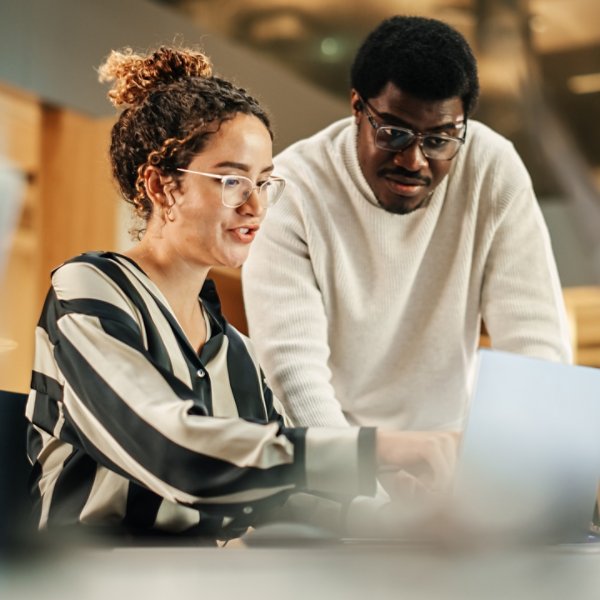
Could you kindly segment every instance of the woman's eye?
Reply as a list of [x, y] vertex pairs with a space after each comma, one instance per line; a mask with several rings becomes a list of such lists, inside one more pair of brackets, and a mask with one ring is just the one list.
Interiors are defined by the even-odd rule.
[[230, 188], [234, 188], [240, 185], [240, 181], [238, 178], [229, 176], [230, 177], [223, 177], [222, 182], [224, 187]]

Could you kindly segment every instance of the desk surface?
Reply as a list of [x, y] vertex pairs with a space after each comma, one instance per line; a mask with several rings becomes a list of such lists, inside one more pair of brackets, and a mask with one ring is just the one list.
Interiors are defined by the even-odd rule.
[[413, 600], [597, 600], [600, 596], [600, 547], [526, 549], [522, 548], [490, 548], [473, 550], [412, 548], [374, 545], [307, 548], [131, 548], [54, 553], [52, 557], [10, 565], [0, 569], [0, 597], [15, 600], [38, 598], [50, 599], [115, 600], [122, 598], [167, 599], [205, 598], [246, 600], [287, 599], [368, 600], [386, 598], [409, 598]]

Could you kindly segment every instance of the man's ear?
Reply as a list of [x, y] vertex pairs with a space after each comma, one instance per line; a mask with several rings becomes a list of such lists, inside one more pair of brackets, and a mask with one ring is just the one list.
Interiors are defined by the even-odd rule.
[[361, 100], [360, 96], [356, 90], [352, 89], [351, 92], [351, 105], [352, 113], [355, 118], [355, 121], [358, 123], [364, 107], [363, 101]]

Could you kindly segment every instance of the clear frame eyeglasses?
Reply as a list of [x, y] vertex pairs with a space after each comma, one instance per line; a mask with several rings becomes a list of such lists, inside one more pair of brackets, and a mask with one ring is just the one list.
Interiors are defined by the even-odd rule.
[[270, 207], [274, 205], [280, 197], [285, 187], [285, 181], [282, 177], [269, 176], [267, 180], [261, 183], [254, 184], [252, 180], [247, 177], [239, 175], [223, 175], [197, 171], [181, 168], [177, 168], [178, 171], [208, 177], [221, 181], [221, 200], [223, 205], [229, 208], [238, 208], [247, 202], [254, 190], [257, 190], [258, 196], [263, 206]]
[[427, 134], [419, 133], [407, 128], [396, 126], [378, 124], [374, 118], [373, 113], [384, 122], [384, 117], [366, 101], [361, 99], [367, 118], [375, 133], [375, 143], [378, 148], [395, 153], [403, 151], [411, 146], [416, 139], [423, 154], [427, 158], [435, 160], [450, 160], [454, 158], [465, 141], [467, 129], [466, 121], [458, 127], [464, 127], [462, 137], [451, 136], [443, 133]]

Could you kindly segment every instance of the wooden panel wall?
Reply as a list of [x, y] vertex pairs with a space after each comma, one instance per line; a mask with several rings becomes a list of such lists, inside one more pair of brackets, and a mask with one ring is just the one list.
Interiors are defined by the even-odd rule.
[[213, 267], [209, 273], [209, 278], [214, 280], [221, 302], [221, 308], [224, 315], [231, 324], [243, 334], [248, 335], [248, 328], [243, 301], [241, 277], [241, 270], [232, 268], [222, 267]]
[[583, 286], [581, 287], [570, 287], [563, 290], [566, 306], [571, 319], [571, 325], [574, 341], [574, 363], [599, 368], [600, 364], [600, 286]]
[[3, 158], [26, 176], [27, 184], [22, 202], [22, 210], [17, 230], [9, 241], [9, 254], [0, 284], [0, 337], [4, 342], [4, 347], [0, 349], [0, 389], [23, 391], [27, 386], [33, 350], [33, 332], [34, 316], [39, 309], [38, 271], [40, 251], [40, 222], [38, 209], [40, 202], [39, 176], [41, 161], [41, 107], [34, 97], [0, 87], [0, 148]]
[[114, 248], [117, 195], [112, 183], [108, 161], [109, 132], [113, 119], [95, 119], [67, 110], [42, 105], [36, 98], [6, 87], [0, 87], [0, 153], [26, 174], [28, 181], [19, 225], [12, 239], [8, 262], [0, 284], [0, 338], [12, 342], [15, 348], [0, 350], [0, 388], [15, 391], [28, 391], [33, 353], [34, 330], [49, 283], [50, 271], [66, 259], [85, 250]]
[[42, 257], [41, 272], [43, 290], [48, 286], [50, 271], [67, 259], [79, 253], [90, 250], [114, 249], [117, 194], [111, 178], [108, 149], [112, 118], [96, 120], [70, 111], [56, 108], [44, 108], [42, 121], [43, 137], [42, 142], [43, 168], [41, 174], [42, 212], [43, 226], [41, 231]]

